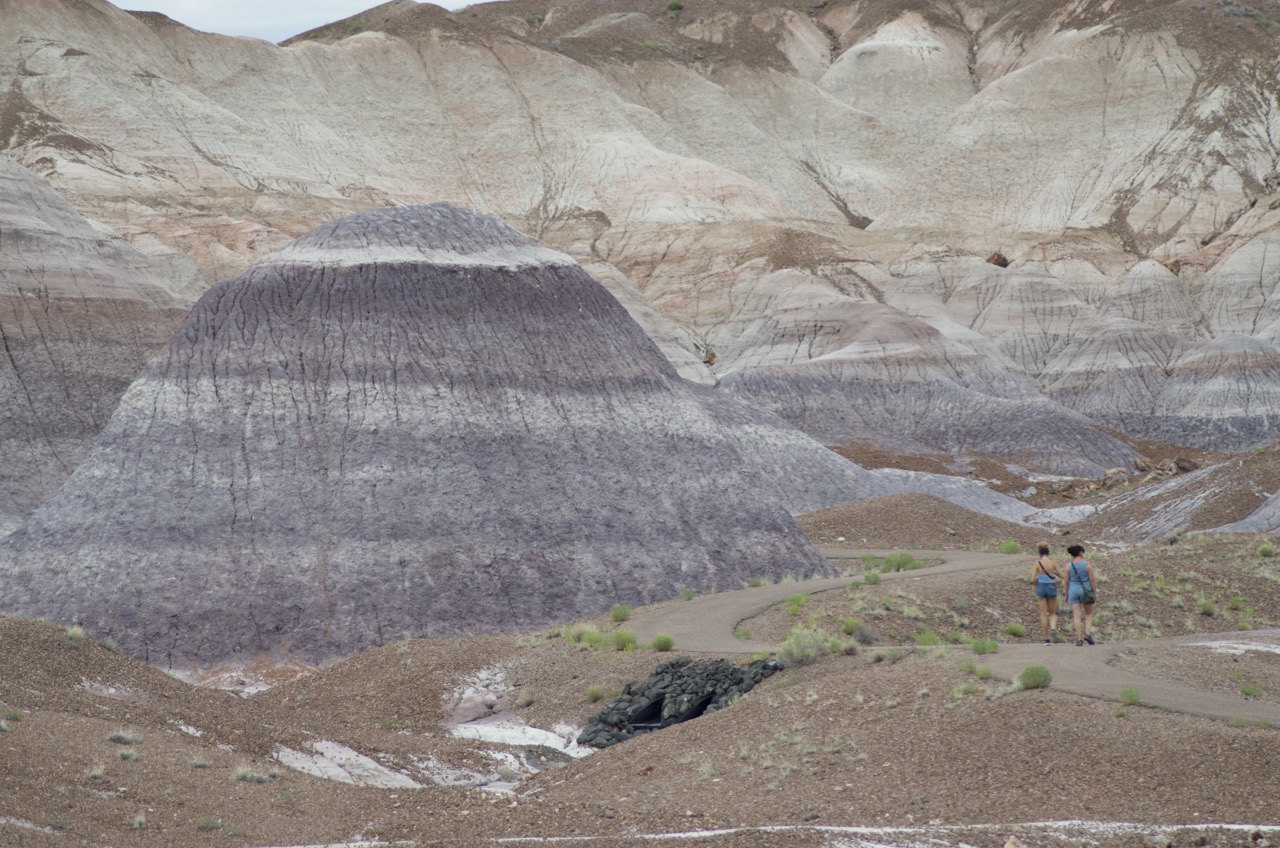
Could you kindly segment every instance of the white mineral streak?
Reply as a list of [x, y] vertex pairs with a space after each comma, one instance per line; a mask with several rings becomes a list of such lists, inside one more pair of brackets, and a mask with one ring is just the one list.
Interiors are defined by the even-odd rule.
[[409, 245], [329, 248], [306, 245], [292, 245], [263, 258], [262, 263], [291, 263], [320, 265], [336, 268], [381, 264], [408, 263], [425, 263], [445, 267], [484, 267], [513, 269], [536, 266], [572, 266], [578, 264], [564, 254], [538, 245], [508, 246], [464, 252]]
[[284, 746], [277, 746], [272, 755], [277, 760], [286, 766], [311, 775], [348, 784], [378, 788], [422, 788], [420, 784], [403, 774], [383, 766], [369, 757], [341, 744], [322, 739], [305, 743], [314, 753], [309, 754]]

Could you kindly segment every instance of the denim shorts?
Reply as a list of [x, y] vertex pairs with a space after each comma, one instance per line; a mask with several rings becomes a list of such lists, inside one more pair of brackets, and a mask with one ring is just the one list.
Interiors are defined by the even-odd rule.
[[1049, 599], [1056, 598], [1058, 594], [1056, 584], [1052, 582], [1037, 581], [1036, 590], [1037, 597]]

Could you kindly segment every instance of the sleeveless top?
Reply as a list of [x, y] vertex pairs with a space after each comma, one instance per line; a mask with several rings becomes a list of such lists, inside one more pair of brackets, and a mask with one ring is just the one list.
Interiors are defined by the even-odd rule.
[[1051, 583], [1055, 580], [1052, 575], [1045, 573], [1043, 562], [1043, 558], [1038, 560], [1037, 561], [1037, 583]]
[[[1087, 560], [1078, 563], [1072, 562], [1069, 567], [1071, 577], [1072, 581], [1090, 589], [1091, 585], [1087, 570], [1088, 565]], [[1084, 566], [1078, 569], [1077, 566]]]

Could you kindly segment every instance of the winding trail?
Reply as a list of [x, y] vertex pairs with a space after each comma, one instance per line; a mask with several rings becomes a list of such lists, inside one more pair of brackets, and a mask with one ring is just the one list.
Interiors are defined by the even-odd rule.
[[[1123, 651], [1164, 644], [1225, 640], [1230, 634], [1196, 634], [1078, 648], [1069, 642], [1047, 646], [1037, 643], [1001, 644], [998, 652], [980, 658], [998, 678], [1012, 682], [1026, 666], [1043, 664], [1052, 674], [1052, 689], [1119, 703], [1121, 690], [1133, 686], [1140, 692], [1140, 705], [1222, 720], [1234, 720], [1280, 727], [1280, 704], [1211, 692], [1172, 681], [1141, 675], [1117, 667], [1110, 661]], [[740, 623], [762, 613], [797, 592], [816, 593], [846, 588], [851, 580], [847, 576], [787, 582], [701, 596], [687, 602], [673, 602], [639, 610], [628, 624], [643, 644], [661, 632], [673, 636], [680, 653], [728, 656], [776, 651], [777, 644], [736, 638], [733, 633]], [[926, 552], [943, 560], [941, 564], [924, 569], [881, 574], [882, 583], [927, 579], [935, 575], [1031, 564], [1031, 556], [958, 551]], [[840, 566], [868, 555], [883, 557], [892, 551], [819, 548], [833, 565]], [[1262, 640], [1280, 646], [1280, 629], [1250, 631], [1250, 641]], [[955, 652], [968, 651], [966, 647], [952, 646]]]

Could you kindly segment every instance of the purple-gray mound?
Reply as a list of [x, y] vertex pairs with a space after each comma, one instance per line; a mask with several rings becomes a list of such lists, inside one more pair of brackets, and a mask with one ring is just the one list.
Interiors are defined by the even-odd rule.
[[827, 565], [798, 530], [773, 482], [750, 461], [614, 298], [575, 264], [487, 217], [439, 204], [367, 212], [323, 226], [203, 296], [170, 343], [131, 386], [86, 460], [65, 486], [0, 546], [4, 609], [84, 627], [133, 655], [168, 666], [194, 667], [275, 652], [319, 662], [402, 638], [514, 629], [603, 612], [616, 602], [636, 604], [669, 599], [683, 587], [728, 589], [749, 577], [808, 576]]

